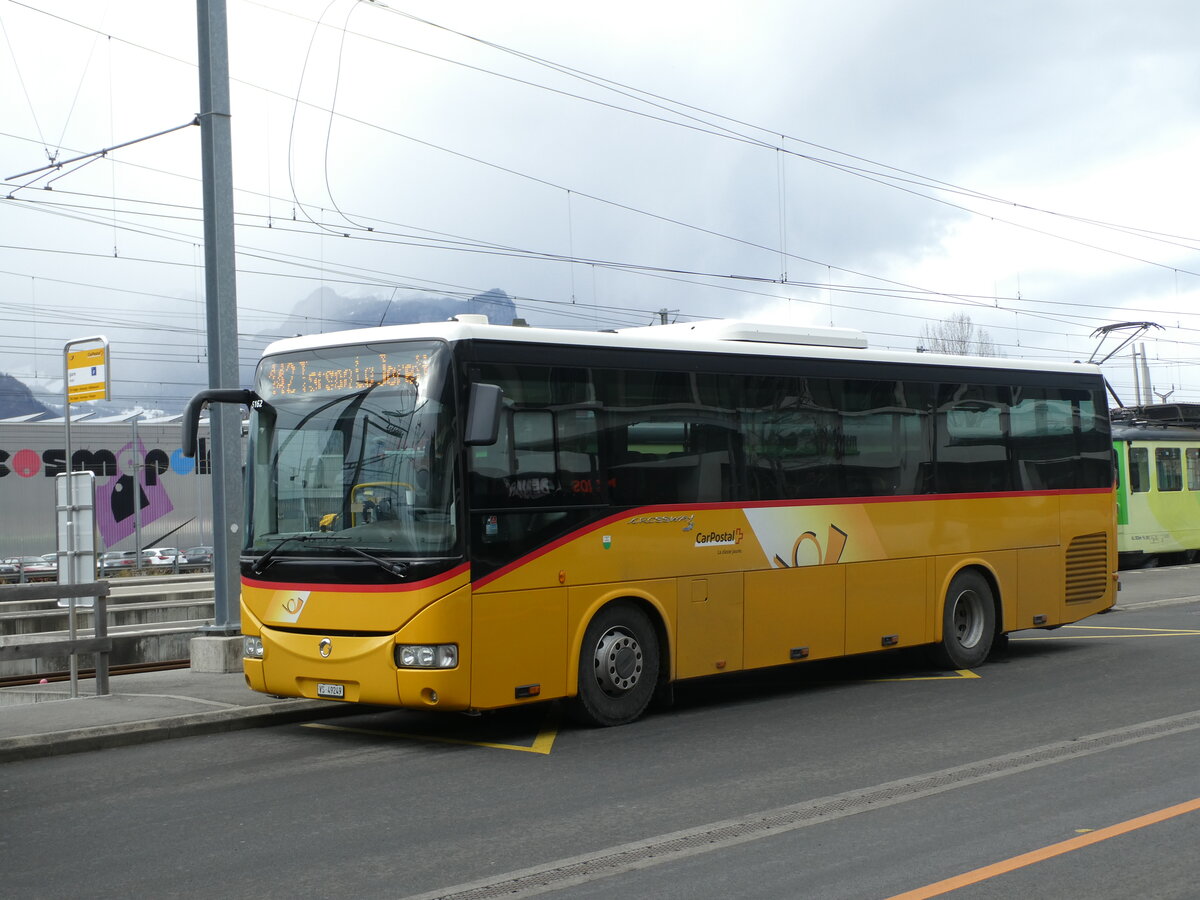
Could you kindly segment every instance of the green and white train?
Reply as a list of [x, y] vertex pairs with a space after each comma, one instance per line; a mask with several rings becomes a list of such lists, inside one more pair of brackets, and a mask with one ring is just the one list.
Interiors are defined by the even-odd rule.
[[1193, 561], [1200, 557], [1200, 405], [1170, 404], [1114, 411], [1112, 427], [1118, 475], [1117, 508], [1118, 559], [1122, 568]]

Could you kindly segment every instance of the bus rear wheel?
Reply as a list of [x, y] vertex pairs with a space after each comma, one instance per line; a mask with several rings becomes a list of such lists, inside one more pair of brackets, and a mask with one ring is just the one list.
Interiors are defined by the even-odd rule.
[[634, 721], [643, 713], [654, 694], [659, 670], [659, 645], [654, 629], [643, 611], [630, 603], [615, 603], [605, 607], [590, 622], [585, 632], [579, 660], [579, 686], [572, 710], [574, 717], [585, 724], [604, 726], [622, 725]]
[[941, 667], [952, 669], [970, 668], [982, 664], [989, 654], [995, 637], [996, 611], [993, 593], [989, 582], [977, 571], [969, 570], [957, 574], [951, 582], [945, 601], [943, 612], [942, 641], [931, 648], [933, 661]]

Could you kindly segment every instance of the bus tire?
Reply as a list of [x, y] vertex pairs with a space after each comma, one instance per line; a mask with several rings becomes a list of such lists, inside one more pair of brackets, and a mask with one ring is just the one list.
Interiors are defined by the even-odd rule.
[[618, 602], [602, 608], [587, 626], [580, 652], [578, 694], [572, 705], [572, 716], [584, 724], [603, 726], [623, 725], [636, 720], [645, 710], [654, 695], [659, 671], [659, 646], [655, 630], [644, 612], [633, 604]]
[[964, 570], [954, 577], [947, 592], [943, 609], [942, 640], [931, 648], [933, 662], [942, 668], [955, 669], [971, 668], [983, 663], [989, 655], [995, 636], [996, 626], [996, 608], [992, 589], [986, 578], [976, 570]]

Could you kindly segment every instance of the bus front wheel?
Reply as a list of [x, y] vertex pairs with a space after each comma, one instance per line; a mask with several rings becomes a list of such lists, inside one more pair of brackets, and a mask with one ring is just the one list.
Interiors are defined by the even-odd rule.
[[978, 571], [970, 570], [958, 573], [950, 583], [943, 610], [942, 641], [932, 647], [933, 662], [942, 667], [953, 669], [969, 668], [982, 664], [989, 654], [995, 636], [996, 612], [993, 594], [990, 584]]
[[585, 632], [579, 660], [579, 686], [572, 710], [575, 718], [585, 724], [611, 726], [632, 722], [643, 713], [654, 694], [659, 670], [659, 647], [654, 628], [643, 611], [630, 603], [614, 603], [602, 609], [590, 622]]

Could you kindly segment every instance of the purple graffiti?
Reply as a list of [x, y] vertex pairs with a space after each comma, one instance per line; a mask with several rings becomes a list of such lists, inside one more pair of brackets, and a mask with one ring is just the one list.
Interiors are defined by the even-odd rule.
[[135, 453], [133, 442], [125, 444], [116, 455], [116, 471], [109, 481], [96, 488], [96, 523], [105, 546], [110, 547], [134, 533], [138, 517], [135, 513], [135, 502], [140, 510], [140, 524], [145, 526], [169, 514], [175, 508], [159, 476], [165, 471], [165, 466], [161, 469], [147, 457], [144, 445], [139, 439]]

